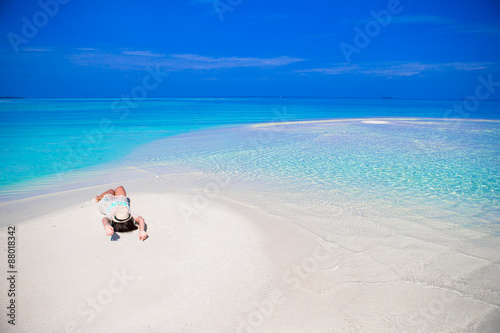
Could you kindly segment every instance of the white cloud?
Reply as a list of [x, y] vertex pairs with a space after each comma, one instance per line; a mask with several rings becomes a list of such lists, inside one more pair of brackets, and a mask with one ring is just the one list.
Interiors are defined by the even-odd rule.
[[304, 61], [301, 59], [284, 56], [273, 58], [236, 57], [223, 57], [217, 58], [197, 55], [189, 54], [178, 54], [172, 56], [180, 60], [178, 63], [181, 67], [196, 69], [232, 68], [241, 67], [272, 67], [285, 66], [295, 62]]
[[[446, 17], [433, 15], [391, 15], [389, 24], [428, 24], [439, 25], [450, 24], [454, 22], [453, 20]], [[351, 19], [345, 18], [339, 20], [338, 23], [342, 24], [357, 25], [363, 25], [371, 21], [375, 20], [373, 14], [361, 20], [355, 21]]]
[[453, 25], [448, 27], [444, 32], [447, 33], [451, 33], [472, 34], [485, 34], [500, 35], [500, 26], [492, 26], [481, 24], [470, 24], [466, 25]]
[[25, 48], [24, 51], [33, 52], [49, 52], [52, 50], [45, 48]]
[[431, 15], [402, 15], [400, 16], [396, 16], [392, 17], [392, 22], [398, 24], [447, 24], [453, 21], [446, 17]]
[[125, 55], [141, 56], [150, 57], [162, 57], [166, 56], [164, 54], [154, 53], [153, 53], [149, 51], [123, 51], [122, 53]]
[[295, 71], [299, 73], [318, 73], [330, 75], [349, 74], [358, 74], [371, 76], [394, 77], [405, 77], [424, 74], [422, 72], [431, 71], [435, 71], [440, 72], [453, 70], [458, 71], [471, 71], [475, 70], [486, 69], [490, 67], [493, 63], [475, 62], [463, 62], [441, 63], [402, 62], [388, 62], [384, 63], [360, 64], [344, 64], [346, 63], [335, 64], [329, 67], [308, 69]]
[[196, 70], [204, 70], [223, 69], [243, 67], [279, 67], [302, 61], [303, 59], [285, 56], [270, 58], [240, 57], [214, 57], [192, 54], [178, 54], [168, 55], [150, 52], [151, 51], [138, 51], [128, 50], [117, 53], [97, 51], [82, 52], [70, 55], [70, 60], [74, 63], [83, 66], [101, 67], [112, 68], [123, 70], [138, 69], [143, 69], [149, 66], [162, 66], [167, 70], [176, 71], [193, 69]]
[[252, 15], [248, 15], [248, 17], [262, 21], [275, 21], [282, 20], [286, 19], [291, 18], [291, 15], [284, 13], [273, 13], [271, 14], [265, 14], [257, 16]]

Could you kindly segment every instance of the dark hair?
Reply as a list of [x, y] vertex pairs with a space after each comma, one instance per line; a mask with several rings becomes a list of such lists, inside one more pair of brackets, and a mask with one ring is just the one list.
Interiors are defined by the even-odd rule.
[[118, 223], [114, 221], [111, 222], [111, 226], [112, 226], [115, 232], [129, 232], [138, 229], [138, 228], [135, 224], [134, 218], [132, 217], [130, 217], [130, 218], [128, 221], [120, 223]]

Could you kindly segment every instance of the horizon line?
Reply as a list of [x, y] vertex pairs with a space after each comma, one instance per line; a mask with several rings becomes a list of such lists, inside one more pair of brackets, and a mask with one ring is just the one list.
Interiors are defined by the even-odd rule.
[[[444, 98], [416, 97], [395, 97], [391, 96], [371, 97], [364, 97], [322, 96], [275, 96], [271, 95], [253, 96], [236, 95], [234, 96], [178, 96], [156, 97], [149, 97], [141, 98], [141, 100], [175, 99], [176, 98], [213, 98], [266, 98], [273, 98], [277, 99], [281, 98], [290, 99], [367, 99], [374, 100], [372, 99], [381, 100], [379, 99], [388, 100], [467, 100], [467, 98]], [[93, 100], [108, 100], [123, 99], [120, 97], [30, 97], [8, 96], [0, 96], [0, 100], [16, 99], [17, 100], [86, 100], [84, 99]], [[500, 101], [500, 99], [488, 99], [488, 101]]]

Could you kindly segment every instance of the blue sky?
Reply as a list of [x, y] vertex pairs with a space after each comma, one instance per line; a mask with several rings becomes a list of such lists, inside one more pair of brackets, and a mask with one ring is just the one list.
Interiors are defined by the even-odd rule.
[[115, 98], [132, 92], [150, 97], [195, 96], [289, 96], [435, 98], [466, 98], [474, 94], [484, 80], [490, 81], [488, 99], [500, 99], [500, 83], [500, 0], [465, 1], [457, 0], [322, 1], [224, 0], [100, 1], [88, 0], [1, 0], [0, 8], [0, 96], [17, 96], [39, 98]]

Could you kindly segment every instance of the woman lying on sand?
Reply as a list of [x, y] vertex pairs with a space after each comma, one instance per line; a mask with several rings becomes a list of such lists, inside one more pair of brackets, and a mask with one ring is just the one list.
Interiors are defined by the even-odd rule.
[[111, 189], [102, 193], [102, 194], [95, 197], [95, 202], [99, 203], [99, 211], [106, 216], [101, 220], [106, 230], [106, 235], [111, 236], [116, 232], [129, 232], [138, 229], [137, 225], [138, 223], [140, 229], [139, 234], [139, 240], [145, 240], [148, 236], [145, 230], [145, 220], [140, 216], [134, 217], [130, 209], [130, 199], [126, 196], [126, 192], [123, 186], [119, 186], [115, 190]]

